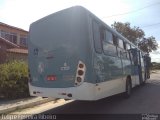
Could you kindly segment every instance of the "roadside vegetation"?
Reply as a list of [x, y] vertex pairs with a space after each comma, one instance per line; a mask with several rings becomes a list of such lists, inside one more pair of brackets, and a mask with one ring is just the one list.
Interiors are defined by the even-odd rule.
[[28, 97], [29, 96], [28, 83], [28, 66], [26, 62], [22, 61], [12, 61], [7, 63], [1, 64], [0, 65], [0, 99], [12, 99]]
[[160, 70], [160, 63], [152, 62], [152, 66], [151, 69], [154, 70]]

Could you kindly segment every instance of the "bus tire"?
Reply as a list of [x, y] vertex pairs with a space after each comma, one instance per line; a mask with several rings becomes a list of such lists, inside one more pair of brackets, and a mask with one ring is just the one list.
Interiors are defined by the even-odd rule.
[[132, 87], [131, 80], [127, 78], [126, 83], [126, 90], [124, 94], [125, 96], [125, 98], [129, 98], [131, 95]]

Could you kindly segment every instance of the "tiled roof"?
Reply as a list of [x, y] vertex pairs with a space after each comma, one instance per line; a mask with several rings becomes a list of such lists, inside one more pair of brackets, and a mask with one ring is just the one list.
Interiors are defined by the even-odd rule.
[[13, 48], [11, 49], [7, 49], [7, 52], [17, 53], [24, 54], [28, 54], [28, 50], [26, 49], [17, 48]]
[[13, 28], [19, 30], [26, 32], [29, 32], [25, 30], [20, 28], [9, 25], [4, 23], [0, 22], [0, 26], [1, 25]]

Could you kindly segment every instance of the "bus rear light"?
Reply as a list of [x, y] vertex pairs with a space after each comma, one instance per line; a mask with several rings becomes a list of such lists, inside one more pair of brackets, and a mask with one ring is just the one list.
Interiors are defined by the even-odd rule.
[[79, 65], [79, 68], [83, 68], [84, 66], [81, 62]]
[[82, 84], [84, 80], [85, 76], [86, 68], [85, 64], [81, 61], [79, 61], [77, 68], [76, 76], [75, 81], [75, 86], [78, 86]]
[[52, 81], [56, 80], [56, 76], [54, 75], [48, 75], [47, 78], [47, 80]]
[[83, 70], [78, 70], [78, 75], [81, 76], [84, 74]]
[[81, 77], [77, 77], [77, 82], [81, 83], [80, 82], [82, 81]]

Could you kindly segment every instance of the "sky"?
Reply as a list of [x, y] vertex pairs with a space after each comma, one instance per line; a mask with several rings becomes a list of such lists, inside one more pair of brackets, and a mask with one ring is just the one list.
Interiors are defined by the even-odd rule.
[[[123, 22], [130, 22], [132, 27], [135, 26], [139, 27], [144, 30], [146, 37], [154, 36], [159, 44], [160, 46], [160, 14], [159, 16], [160, 10], [160, 1], [158, 0], [0, 0], [0, 22], [1, 22], [17, 27], [24, 29], [28, 31], [31, 23], [41, 18], [53, 13], [72, 6], [79, 5], [80, 5], [86, 8], [93, 13], [103, 21], [110, 26], [112, 24], [116, 21]], [[150, 55], [152, 58], [152, 62], [160, 62], [160, 48], [156, 51], [151, 53]]]

